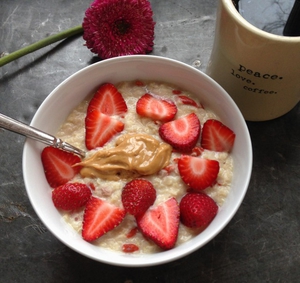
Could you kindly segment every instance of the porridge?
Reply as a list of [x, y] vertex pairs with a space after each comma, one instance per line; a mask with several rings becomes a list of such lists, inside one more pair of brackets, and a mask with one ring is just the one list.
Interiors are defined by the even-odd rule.
[[[200, 101], [192, 94], [173, 85], [165, 83], [148, 81], [127, 81], [116, 84], [116, 88], [123, 98], [127, 108], [126, 112], [111, 116], [120, 123], [118, 130], [112, 137], [107, 139], [102, 146], [94, 148], [87, 142], [87, 121], [86, 116], [91, 106], [90, 102], [93, 96], [88, 97], [72, 111], [57, 133], [57, 137], [87, 152], [86, 157], [72, 166], [81, 168], [68, 183], [85, 183], [91, 190], [92, 196], [123, 210], [122, 195], [123, 188], [131, 181], [135, 179], [141, 179], [149, 181], [155, 189], [156, 195], [148, 210], [172, 199], [179, 204], [181, 200], [191, 189], [193, 182], [189, 182], [182, 172], [186, 171], [184, 158], [192, 157], [193, 158], [209, 160], [217, 164], [216, 178], [203, 187], [195, 188], [196, 193], [203, 193], [213, 199], [218, 207], [222, 206], [230, 190], [233, 171], [233, 163], [229, 147], [224, 150], [216, 150], [206, 149], [202, 144], [202, 132], [194, 137], [195, 143], [177, 147], [169, 138], [168, 132], [164, 125], [183, 117], [187, 117], [199, 120], [200, 132], [206, 122], [220, 119], [211, 111], [202, 106]], [[117, 251], [144, 253], [154, 253], [160, 251], [164, 248], [140, 231], [136, 216], [127, 212], [118, 225], [100, 237], [92, 241], [92, 244]], [[142, 97], [146, 95], [165, 101], [176, 108], [170, 118], [169, 114], [159, 119], [161, 113], [157, 113], [153, 116], [145, 114], [148, 110], [143, 106], [138, 111], [138, 105]], [[85, 205], [80, 208], [69, 210], [61, 210], [64, 220], [75, 229], [78, 233], [82, 233], [84, 219]], [[201, 232], [206, 227], [188, 227], [179, 222], [175, 246], [182, 244]], [[193, 136], [192, 131], [187, 135], [182, 131], [183, 136]], [[191, 120], [183, 121], [183, 125]], [[164, 112], [162, 108], [159, 112]]]

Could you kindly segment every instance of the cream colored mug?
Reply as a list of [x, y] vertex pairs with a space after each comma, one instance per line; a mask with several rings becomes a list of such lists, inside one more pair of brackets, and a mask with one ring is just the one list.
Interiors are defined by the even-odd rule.
[[300, 101], [300, 36], [294, 37], [290, 37], [271, 34], [261, 30], [255, 27], [245, 20], [239, 13], [231, 0], [219, 0], [214, 43], [213, 48], [206, 72], [210, 76], [222, 86], [226, 90], [236, 103], [240, 109], [245, 119], [251, 121], [261, 121], [273, 119], [281, 116], [291, 110]]

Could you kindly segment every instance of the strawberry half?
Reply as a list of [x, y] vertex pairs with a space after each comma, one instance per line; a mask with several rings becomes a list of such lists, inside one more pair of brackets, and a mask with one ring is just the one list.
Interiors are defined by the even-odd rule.
[[136, 216], [145, 212], [154, 202], [156, 198], [156, 191], [151, 182], [147, 180], [143, 179], [134, 179], [126, 184], [123, 188], [121, 197], [122, 201], [125, 211], [131, 214]]
[[171, 145], [175, 149], [179, 151], [190, 151], [196, 144], [199, 138], [200, 134], [200, 128], [201, 128], [199, 119], [195, 113], [192, 113], [187, 115], [173, 121], [168, 122], [160, 126], [159, 131], [160, 136], [163, 140]]
[[150, 239], [160, 247], [165, 250], [170, 249], [174, 247], [177, 239], [179, 226], [179, 206], [177, 200], [173, 197], [155, 207], [151, 207], [146, 213], [136, 218], [138, 226], [142, 233], [146, 238]]
[[80, 183], [67, 183], [65, 184], [60, 186], [56, 188], [52, 191], [52, 200], [54, 204], [55, 207], [60, 209], [67, 210], [72, 210], [77, 209], [85, 205], [91, 196], [91, 191], [87, 185]]
[[85, 119], [85, 126], [86, 132], [85, 139], [85, 143], [88, 150], [94, 149], [94, 148], [103, 146], [107, 142], [115, 135], [120, 132], [124, 129], [124, 123], [114, 118], [102, 113], [98, 110], [94, 109], [94, 110], [88, 113]]
[[82, 160], [77, 156], [72, 154], [64, 151], [60, 149], [49, 146], [44, 148], [41, 154], [41, 158], [45, 174], [47, 181], [52, 188], [55, 188], [66, 183], [74, 177], [80, 171], [81, 167], [77, 166], [73, 167], [73, 165], [80, 162]]
[[203, 126], [202, 133], [201, 142], [201, 146], [206, 149], [219, 152], [230, 152], [233, 146], [235, 138], [235, 133], [229, 128], [219, 121], [218, 120], [210, 119], [205, 122]]
[[215, 160], [206, 159], [198, 157], [189, 156], [184, 154], [178, 161], [178, 167], [179, 173], [183, 181], [192, 189], [196, 191], [201, 191], [208, 187], [213, 185], [217, 178], [219, 171], [219, 162]]
[[126, 103], [121, 94], [114, 85], [109, 83], [104, 83], [106, 84], [101, 85], [91, 100], [88, 106], [87, 113], [96, 109], [102, 113], [110, 116], [115, 115], [122, 115], [127, 112], [127, 107]]
[[167, 122], [173, 120], [177, 112], [177, 108], [176, 106], [173, 102], [165, 100], [159, 97], [146, 93], [137, 101], [136, 107], [136, 111], [140, 116], [149, 118], [155, 121]]
[[83, 222], [82, 235], [83, 239], [90, 242], [95, 240], [103, 235], [109, 231], [113, 229], [121, 223], [125, 216], [125, 212], [124, 210], [105, 201], [99, 198], [95, 197], [91, 197], [87, 203], [84, 213]]
[[180, 218], [182, 223], [186, 226], [192, 228], [205, 228], [213, 220], [216, 215], [218, 211], [218, 207], [214, 200], [206, 194], [202, 193], [188, 193], [181, 199], [180, 204]]

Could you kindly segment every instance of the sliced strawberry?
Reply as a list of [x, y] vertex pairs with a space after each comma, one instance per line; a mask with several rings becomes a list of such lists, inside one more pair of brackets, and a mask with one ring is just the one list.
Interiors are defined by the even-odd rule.
[[87, 149], [91, 150], [92, 149], [103, 146], [107, 142], [115, 135], [120, 132], [124, 129], [124, 124], [120, 121], [105, 114], [104, 114], [97, 110], [93, 110], [87, 114], [85, 121], [86, 134], [85, 138], [85, 142]]
[[179, 226], [179, 207], [178, 203], [174, 197], [172, 197], [165, 202], [155, 207], [151, 207], [146, 213], [136, 218], [138, 226], [142, 233], [145, 237], [150, 239], [160, 247], [165, 250], [170, 249], [174, 247], [177, 239]]
[[218, 120], [210, 119], [205, 122], [203, 126], [202, 133], [201, 142], [201, 146], [206, 149], [219, 152], [230, 152], [233, 146], [235, 138], [235, 133], [229, 128], [219, 121]]
[[182, 95], [178, 95], [178, 98], [181, 103], [186, 105], [190, 105], [195, 107], [197, 108], [201, 108], [201, 106], [197, 104], [197, 102], [189, 97]]
[[44, 148], [41, 154], [41, 158], [46, 178], [49, 184], [53, 188], [55, 188], [66, 183], [74, 177], [81, 170], [80, 166], [73, 167], [74, 164], [78, 163], [82, 160], [77, 156], [54, 147], [49, 146]]
[[173, 120], [177, 112], [177, 108], [175, 104], [172, 102], [150, 94], [146, 93], [139, 99], [136, 105], [136, 111], [140, 116], [149, 118], [155, 121], [167, 122]]
[[102, 113], [110, 116], [115, 115], [122, 115], [127, 112], [127, 107], [126, 103], [121, 94], [114, 85], [109, 83], [104, 83], [106, 84], [101, 85], [91, 100], [88, 106], [87, 113], [96, 109]]
[[218, 207], [214, 200], [206, 194], [202, 193], [188, 193], [181, 199], [180, 204], [180, 218], [182, 223], [186, 226], [192, 228], [205, 228], [213, 220], [216, 215], [218, 211]]
[[105, 201], [99, 198], [95, 197], [91, 197], [89, 201], [87, 202], [86, 207], [84, 213], [83, 222], [82, 235], [83, 239], [90, 242], [95, 240], [103, 235], [109, 231], [113, 229], [121, 223], [125, 216], [125, 212], [124, 210]]
[[196, 144], [199, 138], [200, 134], [200, 128], [201, 128], [199, 119], [195, 113], [191, 113], [178, 119], [164, 124], [160, 126], [159, 131], [160, 136], [163, 140], [171, 145], [175, 150], [182, 151], [190, 151]]
[[189, 156], [187, 155], [182, 155], [178, 162], [178, 169], [181, 177], [184, 182], [192, 189], [196, 191], [200, 191], [214, 184], [218, 175], [219, 171], [219, 162], [215, 160], [206, 159], [198, 157]]
[[151, 182], [147, 180], [143, 179], [134, 179], [126, 184], [123, 189], [121, 197], [122, 201], [125, 211], [135, 216], [142, 214], [153, 204], [156, 198], [156, 191]]
[[85, 205], [91, 196], [91, 191], [87, 185], [80, 183], [67, 183], [65, 184], [60, 186], [56, 188], [52, 191], [52, 200], [54, 204], [55, 207], [60, 209], [67, 210], [72, 210], [77, 209]]

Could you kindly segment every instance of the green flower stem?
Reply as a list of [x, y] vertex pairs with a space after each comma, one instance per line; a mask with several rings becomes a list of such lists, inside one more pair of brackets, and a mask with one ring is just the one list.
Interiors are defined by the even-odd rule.
[[33, 52], [46, 46], [66, 38], [77, 34], [82, 32], [83, 30], [82, 25], [78, 25], [78, 26], [65, 30], [54, 35], [52, 35], [46, 38], [20, 49], [1, 58], [0, 59], [0, 67], [6, 64], [23, 56]]

